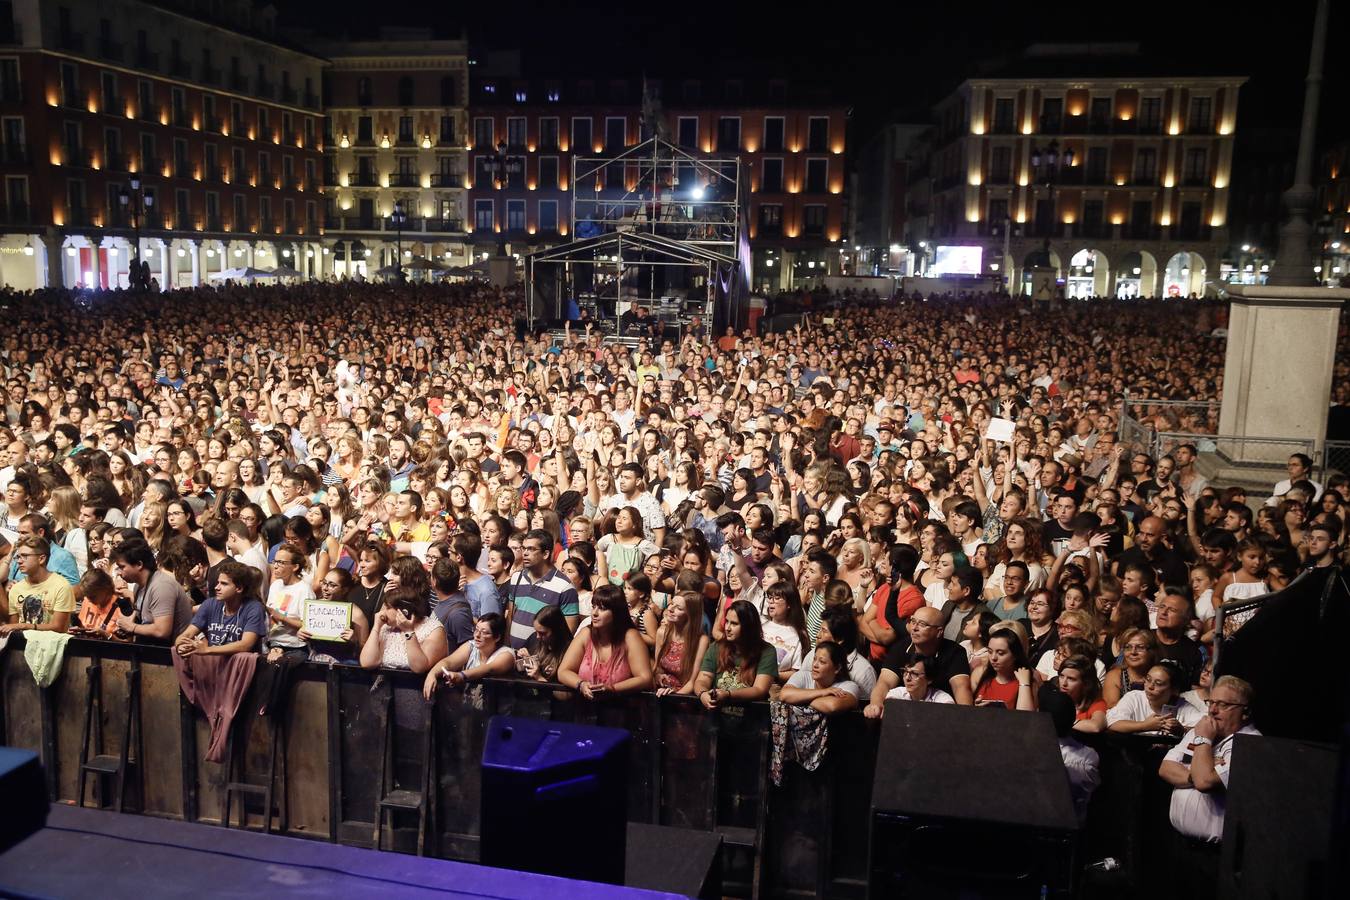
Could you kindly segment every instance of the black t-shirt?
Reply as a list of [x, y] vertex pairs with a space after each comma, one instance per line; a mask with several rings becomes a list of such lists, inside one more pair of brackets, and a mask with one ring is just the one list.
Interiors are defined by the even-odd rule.
[[[929, 672], [929, 680], [933, 686], [952, 693], [951, 679], [960, 676], [970, 676], [970, 671], [967, 653], [958, 643], [941, 637], [936, 654], [936, 671]], [[907, 630], [901, 632], [894, 643], [889, 647], [882, 665], [882, 669], [889, 669], [898, 675], [903, 673], [905, 657], [913, 646]]]
[[1114, 570], [1118, 574], [1122, 573], [1127, 566], [1136, 563], [1150, 567], [1154, 572], [1159, 584], [1185, 586], [1188, 582], [1188, 569], [1179, 553], [1166, 548], [1161, 548], [1151, 557], [1146, 556], [1142, 548], [1135, 546], [1118, 555], [1113, 561]]
[[368, 622], [373, 626], [376, 611], [382, 601], [385, 585], [383, 579], [375, 588], [367, 588], [358, 580], [348, 592], [344, 598], [345, 602], [352, 603], [364, 613]]
[[1043, 538], [1043, 544], [1048, 548], [1053, 548], [1056, 556], [1061, 546], [1055, 543], [1063, 541], [1066, 545], [1073, 535], [1073, 531], [1060, 525], [1056, 519], [1050, 518], [1044, 522], [1042, 530]]
[[1157, 647], [1156, 656], [1158, 661], [1170, 660], [1180, 669], [1184, 677], [1178, 687], [1183, 693], [1198, 683], [1199, 674], [1203, 665], [1203, 653], [1198, 643], [1183, 635], [1175, 644], [1166, 644], [1160, 638], [1156, 642]]

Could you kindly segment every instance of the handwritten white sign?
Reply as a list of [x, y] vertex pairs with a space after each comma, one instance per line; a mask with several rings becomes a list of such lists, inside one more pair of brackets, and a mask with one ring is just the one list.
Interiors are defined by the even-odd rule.
[[1016, 425], [1012, 420], [997, 417], [990, 418], [985, 435], [986, 439], [1001, 443], [1010, 443], [1014, 436]]
[[350, 628], [352, 616], [352, 603], [334, 602], [311, 599], [305, 601], [301, 618], [304, 630], [317, 639], [340, 639], [344, 631]]

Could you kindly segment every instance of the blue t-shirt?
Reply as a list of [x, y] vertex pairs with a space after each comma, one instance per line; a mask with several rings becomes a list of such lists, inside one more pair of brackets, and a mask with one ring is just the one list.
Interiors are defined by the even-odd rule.
[[267, 634], [268, 615], [260, 600], [247, 600], [234, 616], [228, 616], [224, 602], [215, 598], [209, 598], [202, 603], [193, 617], [192, 624], [207, 636], [208, 646], [219, 646], [239, 641], [246, 632], [256, 633], [261, 638]]
[[490, 576], [485, 576], [467, 585], [464, 592], [475, 620], [489, 613], [502, 613], [498, 586]]

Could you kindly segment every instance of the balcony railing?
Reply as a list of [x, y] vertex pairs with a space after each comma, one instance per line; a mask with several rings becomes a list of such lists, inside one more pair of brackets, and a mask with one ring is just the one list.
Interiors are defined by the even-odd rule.
[[191, 64], [187, 61], [183, 59], [171, 59], [169, 63], [169, 74], [174, 77], [187, 79], [191, 77], [192, 69]]
[[88, 225], [92, 224], [91, 217], [88, 208], [83, 206], [70, 206], [67, 210], [65, 220], [66, 226], [77, 225]]
[[297, 105], [298, 99], [298, 92], [296, 88], [287, 86], [283, 86], [280, 90], [280, 98], [282, 102], [292, 105]]
[[201, 69], [200, 80], [204, 83], [212, 85], [216, 85], [220, 84], [223, 74], [220, 68], [203, 65]]
[[395, 172], [390, 174], [389, 179], [389, 187], [417, 187], [420, 183], [420, 175], [416, 172]]
[[457, 188], [462, 187], [464, 179], [462, 173], [433, 173], [431, 177], [431, 186], [434, 188]]
[[230, 75], [228, 85], [231, 90], [242, 93], [248, 93], [249, 81], [247, 76], [233, 71]]
[[159, 55], [148, 50], [144, 49], [137, 49], [134, 59], [137, 68], [154, 72], [159, 71]]
[[378, 180], [377, 175], [373, 172], [350, 172], [348, 175], [348, 186], [353, 187], [374, 187], [378, 186]]
[[62, 154], [63, 165], [70, 167], [84, 167], [86, 168], [90, 166], [90, 159], [88, 151], [82, 147], [64, 147]]
[[256, 86], [256, 94], [261, 97], [268, 99], [275, 99], [276, 87], [272, 82], [264, 80], [259, 80]]
[[19, 204], [12, 204], [0, 209], [0, 221], [8, 225], [25, 225], [30, 223], [32, 217], [31, 210], [27, 205]]
[[217, 183], [223, 182], [224, 178], [224, 170], [220, 165], [203, 167], [203, 179], [208, 182]]
[[178, 127], [190, 128], [192, 124], [190, 112], [184, 108], [176, 108], [171, 111], [171, 124]]
[[287, 234], [301, 234], [305, 232], [304, 226], [297, 220], [293, 219], [285, 220], [283, 231]]
[[219, 232], [223, 230], [223, 225], [222, 218], [218, 215], [207, 215], [204, 220], [204, 230], [212, 232]]
[[256, 182], [258, 187], [268, 189], [273, 188], [276, 183], [273, 172], [269, 169], [258, 169]]
[[152, 177], [162, 177], [165, 166], [164, 160], [160, 158], [143, 156], [141, 159], [139, 173], [145, 175]]
[[449, 219], [429, 218], [425, 220], [425, 231], [431, 233], [456, 233], [463, 232], [463, 221], [459, 219]]
[[290, 191], [298, 191], [302, 190], [303, 180], [301, 176], [293, 175], [283, 179], [283, 189]]
[[319, 96], [313, 93], [305, 93], [302, 100], [302, 105], [307, 108], [316, 109], [320, 106], [320, 100]]
[[6, 82], [0, 85], [0, 101], [5, 102], [19, 103], [23, 101], [23, 92], [21, 84], [17, 82]]
[[335, 187], [339, 185], [338, 177], [335, 171], [331, 170], [325, 170], [323, 174], [323, 186], [328, 187]]
[[270, 217], [263, 218], [261, 216], [258, 221], [258, 231], [261, 233], [275, 233], [276, 229], [276, 220]]
[[181, 179], [190, 179], [194, 177], [195, 173], [192, 163], [188, 160], [175, 160], [173, 167], [173, 177]]
[[24, 143], [15, 142], [0, 144], [0, 160], [8, 164], [25, 164], [30, 162], [30, 154], [28, 146]]
[[116, 173], [123, 173], [128, 171], [128, 158], [124, 153], [110, 152], [105, 155], [104, 162], [104, 170]]
[[160, 119], [159, 112], [153, 103], [148, 104], [142, 103], [138, 105], [137, 116], [138, 120], [150, 123], [158, 123]]
[[215, 133], [223, 133], [224, 125], [224, 121], [223, 117], [217, 114], [212, 116], [204, 116], [203, 121], [203, 126], [205, 130]]

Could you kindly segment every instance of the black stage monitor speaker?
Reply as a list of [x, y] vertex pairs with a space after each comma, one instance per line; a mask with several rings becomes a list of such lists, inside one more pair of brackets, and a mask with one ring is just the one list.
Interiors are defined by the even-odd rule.
[[482, 758], [481, 864], [619, 885], [624, 883], [627, 799], [627, 764], [630, 736], [626, 730], [499, 716], [490, 720]]
[[1226, 799], [1218, 894], [1221, 898], [1261, 898], [1265, 900], [1328, 897], [1328, 868], [1334, 807], [1337, 794], [1338, 753], [1335, 746], [1281, 738], [1238, 735], [1235, 739]]
[[1067, 897], [1072, 892], [1077, 824], [1068, 781], [1051, 718], [1046, 714], [904, 701], [886, 702], [873, 785], [869, 896], [873, 898], [1014, 898]]
[[0, 746], [0, 808], [4, 809], [0, 817], [0, 854], [45, 827], [49, 808], [44, 775], [37, 754], [30, 751]]

